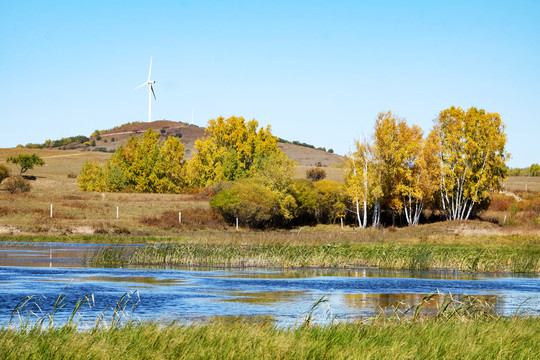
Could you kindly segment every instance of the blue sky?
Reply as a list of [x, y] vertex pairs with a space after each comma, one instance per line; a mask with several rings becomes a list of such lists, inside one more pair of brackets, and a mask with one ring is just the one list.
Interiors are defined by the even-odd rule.
[[210, 118], [235, 115], [258, 120], [261, 125], [271, 124], [275, 136], [333, 149], [345, 155], [354, 139], [371, 133], [378, 112], [390, 110], [428, 132], [440, 111], [451, 106], [476, 107], [499, 113], [507, 126], [508, 150], [512, 155], [509, 166], [521, 167], [540, 162], [540, 113], [537, 108], [540, 97], [540, 1], [143, 1], [24, 1], [1, 2], [0, 9], [0, 64], [3, 85], [0, 89], [0, 148], [76, 135], [89, 135], [96, 129], [107, 129], [127, 122], [147, 120], [148, 94], [146, 89], [133, 90], [146, 79], [151, 55], [157, 100], [153, 103], [152, 118], [190, 122], [193, 108], [196, 125], [204, 126]]

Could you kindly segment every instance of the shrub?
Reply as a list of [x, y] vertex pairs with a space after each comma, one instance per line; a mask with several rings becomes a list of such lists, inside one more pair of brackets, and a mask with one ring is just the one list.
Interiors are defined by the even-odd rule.
[[5, 182], [5, 186], [6, 188], [11, 194], [22, 193], [30, 191], [31, 186], [29, 181], [25, 179], [21, 176], [17, 175], [18, 176], [13, 176], [8, 178]]
[[161, 134], [165, 134], [166, 132], [166, 130], [165, 129], [161, 129], [160, 132]]
[[314, 181], [318, 181], [323, 179], [326, 178], [327, 175], [325, 170], [319, 167], [315, 167], [317, 168], [308, 169], [306, 172], [306, 177], [311, 180]]
[[10, 176], [10, 172], [8, 168], [6, 166], [2, 165], [0, 165], [0, 183], [5, 179], [9, 177]]
[[168, 210], [164, 212], [158, 217], [145, 216], [139, 221], [144, 225], [170, 229], [174, 228], [183, 229], [216, 229], [221, 230], [229, 228], [221, 215], [214, 210], [210, 209], [190, 208], [181, 210], [182, 216], [182, 223], [179, 222], [179, 215], [177, 211]]
[[511, 205], [511, 204], [515, 202], [515, 198], [502, 194], [494, 194], [491, 198], [490, 204], [488, 210], [495, 211], [508, 211]]
[[182, 138], [183, 134], [182, 136], [182, 133], [176, 133], [175, 136], [179, 138]]
[[228, 221], [232, 223], [237, 217], [242, 225], [246, 225], [250, 227], [267, 227], [272, 225], [272, 221], [279, 215], [280, 206], [277, 194], [268, 188], [261, 184], [253, 181], [242, 181], [234, 184], [233, 186], [218, 193], [210, 202], [211, 207], [217, 211]]

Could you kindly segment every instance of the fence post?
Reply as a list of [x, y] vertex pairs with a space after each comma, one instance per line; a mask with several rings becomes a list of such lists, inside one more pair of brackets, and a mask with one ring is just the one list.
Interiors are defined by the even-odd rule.
[[117, 206], [116, 209], [116, 218], [119, 219], [119, 206]]
[[238, 218], [236, 218], [236, 230], [238, 230], [238, 225], [239, 227], [238, 222]]
[[179, 212], [179, 222], [180, 224], [182, 220], [181, 213], [182, 212]]
[[50, 207], [50, 217], [52, 220], [53, 216], [53, 205], [51, 202]]

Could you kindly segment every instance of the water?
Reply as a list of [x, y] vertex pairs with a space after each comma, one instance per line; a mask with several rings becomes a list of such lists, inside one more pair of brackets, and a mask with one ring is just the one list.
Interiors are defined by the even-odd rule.
[[[418, 303], [424, 295], [432, 292], [451, 293], [461, 297], [474, 295], [493, 305], [495, 312], [507, 316], [522, 310], [528, 314], [540, 315], [540, 278], [508, 275], [473, 275], [456, 272], [427, 272], [385, 271], [373, 269], [341, 270], [242, 270], [208, 269], [95, 268], [82, 266], [81, 257], [94, 250], [97, 245], [53, 244], [5, 244], [0, 250], [0, 324], [7, 323], [16, 304], [28, 295], [36, 295], [27, 305], [37, 316], [49, 312], [59, 295], [65, 295], [66, 306], [54, 317], [61, 320], [70, 315], [76, 301], [84, 295], [93, 294], [95, 304], [91, 307], [83, 306], [84, 318], [91, 323], [108, 306], [113, 306], [126, 293], [131, 293], [131, 300], [126, 309], [138, 304], [133, 314], [135, 319], [172, 321], [177, 320], [187, 322], [235, 316], [270, 319], [281, 326], [292, 326], [317, 300], [326, 295], [328, 302], [320, 309], [319, 320], [324, 321], [330, 315], [345, 321], [372, 316], [384, 308], [400, 302], [412, 305]], [[436, 298], [425, 306], [427, 311], [435, 311], [443, 298]]]

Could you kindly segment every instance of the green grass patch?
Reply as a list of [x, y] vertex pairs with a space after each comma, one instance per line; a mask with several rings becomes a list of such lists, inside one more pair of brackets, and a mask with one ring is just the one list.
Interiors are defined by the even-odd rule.
[[74, 359], [146, 358], [207, 359], [410, 359], [426, 358], [448, 359], [465, 358], [536, 359], [540, 357], [540, 348], [535, 346], [540, 328], [540, 320], [536, 318], [495, 319], [462, 321], [458, 319], [447, 321], [428, 320], [421, 322], [402, 322], [382, 321], [369, 324], [353, 323], [321, 327], [315, 326], [298, 329], [277, 329], [270, 323], [216, 323], [187, 326], [169, 325], [165, 326], [154, 323], [135, 324], [111, 331], [79, 332], [65, 327], [44, 332], [32, 331], [28, 332], [0, 331], [0, 358], [5, 359], [38, 358], [43, 359], [69, 358]]

